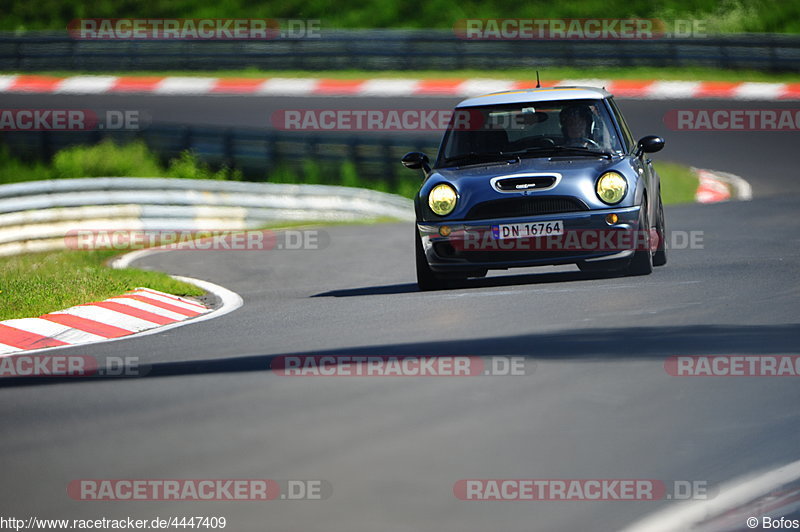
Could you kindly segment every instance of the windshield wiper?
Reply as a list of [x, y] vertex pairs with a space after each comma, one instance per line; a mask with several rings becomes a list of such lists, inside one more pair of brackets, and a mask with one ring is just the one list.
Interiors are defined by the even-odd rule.
[[510, 154], [503, 152], [485, 152], [481, 153], [473, 152], [468, 153], [444, 159], [444, 164], [457, 164], [461, 162], [472, 161], [467, 164], [479, 164], [483, 162], [488, 162], [505, 160], [509, 159], [509, 155], [512, 155], [512, 159], [519, 161], [520, 157], [516, 154]]
[[555, 146], [550, 146], [546, 147], [536, 147], [518, 151], [516, 152], [503, 152], [507, 154], [514, 154], [521, 157], [530, 156], [545, 156], [545, 154], [562, 153], [575, 154], [573, 155], [600, 156], [610, 158], [613, 156], [610, 152], [579, 147]]
[[494, 161], [499, 162], [505, 159], [511, 158], [518, 161], [523, 157], [538, 157], [551, 156], [555, 154], [569, 154], [596, 157], [599, 156], [607, 158], [612, 158], [612, 153], [600, 150], [595, 150], [588, 148], [561, 146], [557, 146], [538, 147], [534, 147], [516, 151], [506, 152], [471, 152], [444, 159], [444, 164], [457, 164], [466, 161], [471, 161], [467, 164], [477, 164]]

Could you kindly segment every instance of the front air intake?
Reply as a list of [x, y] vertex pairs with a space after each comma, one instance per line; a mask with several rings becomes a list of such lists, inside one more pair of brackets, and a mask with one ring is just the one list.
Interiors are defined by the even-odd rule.
[[587, 205], [578, 199], [570, 197], [554, 196], [537, 197], [533, 196], [524, 196], [483, 202], [472, 207], [466, 217], [467, 220], [476, 220], [553, 214], [588, 210]]
[[494, 185], [497, 190], [501, 192], [520, 192], [528, 190], [538, 190], [551, 188], [556, 182], [556, 176], [521, 176], [517, 177], [502, 178], [495, 180]]

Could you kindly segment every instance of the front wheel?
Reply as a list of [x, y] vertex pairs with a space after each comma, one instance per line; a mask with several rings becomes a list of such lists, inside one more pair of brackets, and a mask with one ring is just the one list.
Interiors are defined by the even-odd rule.
[[666, 263], [666, 252], [663, 210], [659, 199], [659, 210], [656, 231], [658, 235], [658, 245], [654, 254], [651, 248], [653, 238], [649, 220], [648, 205], [646, 199], [641, 208], [638, 226], [638, 230], [636, 234], [634, 255], [629, 259], [619, 259], [604, 261], [578, 263], [579, 269], [583, 272], [618, 274], [635, 276], [651, 274], [654, 266], [660, 266]]
[[656, 229], [658, 236], [658, 244], [653, 259], [653, 266], [664, 266], [667, 262], [666, 232], [665, 225], [665, 220], [661, 198], [659, 193], [659, 206], [658, 219], [656, 225]]
[[443, 279], [431, 270], [426, 257], [418, 230], [415, 228], [415, 244], [416, 266], [417, 282], [418, 286], [421, 291], [428, 291], [446, 289], [450, 287], [450, 283], [448, 279]]
[[638, 226], [638, 232], [635, 239], [636, 244], [635, 246], [636, 250], [625, 273], [634, 276], [650, 274], [653, 270], [653, 253], [651, 249], [651, 228], [650, 224], [647, 199], [645, 199], [641, 208]]

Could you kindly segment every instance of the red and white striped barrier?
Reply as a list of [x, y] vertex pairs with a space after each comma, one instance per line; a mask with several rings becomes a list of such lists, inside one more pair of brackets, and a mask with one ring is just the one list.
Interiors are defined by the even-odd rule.
[[209, 308], [197, 302], [146, 288], [138, 288], [128, 293], [103, 301], [80, 305], [34, 318], [13, 319], [0, 322], [0, 356], [33, 349], [59, 347], [104, 341], [183, 321], [210, 312]]
[[[121, 76], [89, 76], [57, 77], [37, 75], [0, 75], [0, 93], [104, 94], [111, 93], [146, 93], [160, 95], [215, 95], [294, 96], [388, 96], [394, 97], [437, 96], [468, 97], [493, 92], [535, 87], [534, 81], [521, 81], [493, 79], [343, 79], [274, 77], [270, 78], [245, 78]], [[758, 100], [800, 100], [800, 83], [679, 81], [586, 79], [563, 79], [545, 84], [550, 87], [580, 85], [602, 87], [619, 97], [638, 99], [675, 99], [704, 98]]]
[[730, 200], [747, 201], [751, 200], [753, 195], [751, 185], [743, 178], [739, 176], [725, 172], [693, 168], [692, 169], [699, 179], [699, 184], [695, 194], [695, 200], [700, 203], [713, 203]]
[[697, 173], [699, 180], [699, 184], [695, 196], [696, 201], [700, 203], [713, 203], [730, 200], [731, 196], [730, 190], [727, 184], [720, 180], [713, 174], [705, 170], [698, 170]]

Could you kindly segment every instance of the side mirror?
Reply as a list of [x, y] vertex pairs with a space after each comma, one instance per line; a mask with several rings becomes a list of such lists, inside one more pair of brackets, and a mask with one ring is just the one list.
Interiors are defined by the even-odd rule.
[[402, 157], [401, 162], [406, 168], [414, 170], [423, 169], [426, 175], [429, 174], [431, 169], [429, 163], [429, 159], [427, 155], [421, 152], [409, 152]]
[[649, 135], [651, 136], [646, 136], [640, 139], [637, 144], [637, 155], [644, 153], [652, 153], [660, 151], [664, 147], [665, 143], [664, 139], [653, 135]]

